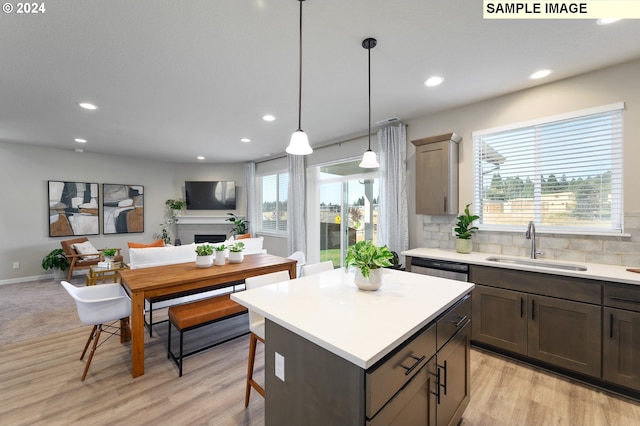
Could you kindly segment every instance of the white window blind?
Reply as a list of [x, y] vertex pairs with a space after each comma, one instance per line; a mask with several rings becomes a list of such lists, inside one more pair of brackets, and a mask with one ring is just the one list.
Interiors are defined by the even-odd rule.
[[287, 209], [288, 173], [276, 173], [259, 177], [258, 193], [260, 198], [260, 207], [259, 216], [261, 219], [261, 231], [280, 233], [287, 231]]
[[552, 232], [621, 233], [623, 220], [622, 191], [622, 162], [623, 102], [606, 106], [502, 128], [473, 132], [474, 150], [474, 212], [480, 216], [479, 227], [486, 229], [521, 229], [533, 220], [538, 229]]

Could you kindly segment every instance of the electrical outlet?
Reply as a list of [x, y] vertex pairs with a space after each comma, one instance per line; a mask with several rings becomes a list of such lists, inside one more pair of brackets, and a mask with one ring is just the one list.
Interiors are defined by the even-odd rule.
[[284, 382], [285, 380], [285, 359], [282, 355], [277, 352], [275, 352], [275, 373], [276, 377], [277, 377]]
[[19, 269], [20, 265], [19, 262], [13, 262], [13, 269]]

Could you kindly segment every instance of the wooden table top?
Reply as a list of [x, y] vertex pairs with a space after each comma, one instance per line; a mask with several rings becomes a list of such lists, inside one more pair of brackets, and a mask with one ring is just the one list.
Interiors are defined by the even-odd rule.
[[199, 268], [192, 262], [146, 268], [125, 270], [120, 272], [124, 286], [132, 292], [154, 292], [170, 288], [174, 290], [183, 285], [201, 281], [206, 281], [212, 284], [221, 284], [243, 279], [257, 275], [256, 270], [263, 269], [263, 274], [282, 270], [282, 265], [293, 264], [290, 268], [295, 271], [296, 260], [268, 254], [245, 255], [243, 263], [231, 263], [227, 260], [226, 264], [222, 266], [212, 266], [208, 268]]

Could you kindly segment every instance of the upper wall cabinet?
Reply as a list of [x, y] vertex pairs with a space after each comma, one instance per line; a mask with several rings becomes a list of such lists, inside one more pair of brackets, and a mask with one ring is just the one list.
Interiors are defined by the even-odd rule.
[[457, 214], [458, 206], [458, 145], [462, 138], [453, 132], [442, 135], [411, 141], [416, 147], [416, 214], [443, 215]]

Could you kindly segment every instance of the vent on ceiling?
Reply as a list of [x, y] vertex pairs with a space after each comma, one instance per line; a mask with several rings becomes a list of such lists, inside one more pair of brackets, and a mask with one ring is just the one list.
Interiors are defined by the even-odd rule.
[[392, 117], [379, 121], [377, 121], [376, 124], [380, 126], [390, 124], [397, 122], [398, 122], [401, 120], [397, 117]]

